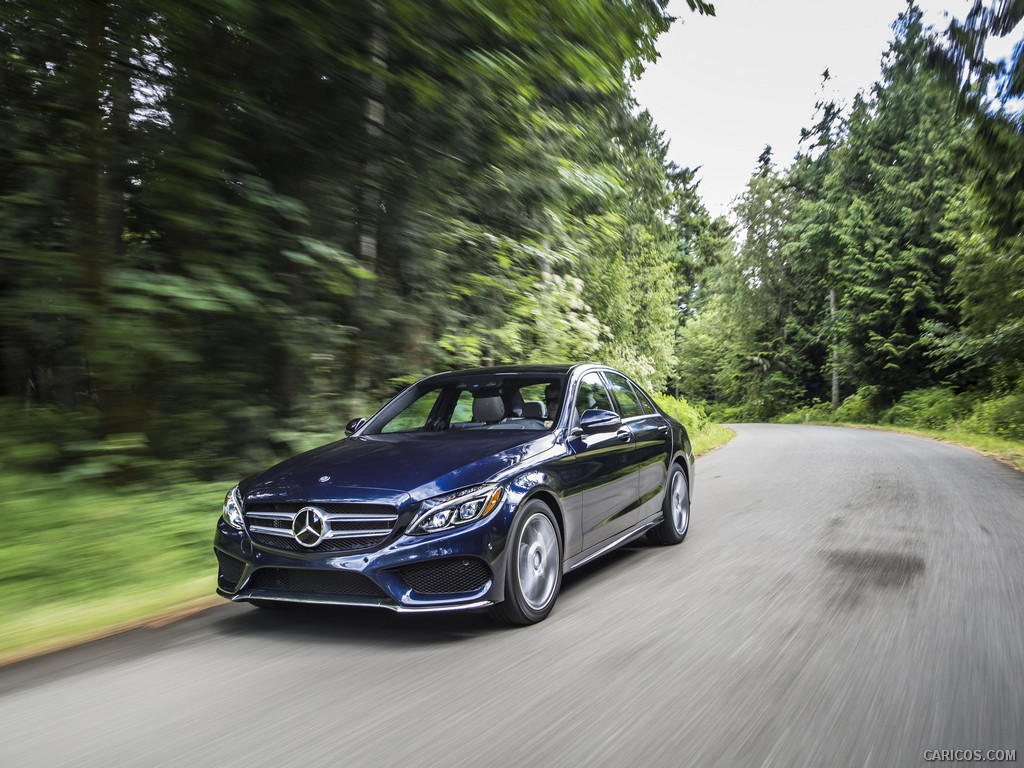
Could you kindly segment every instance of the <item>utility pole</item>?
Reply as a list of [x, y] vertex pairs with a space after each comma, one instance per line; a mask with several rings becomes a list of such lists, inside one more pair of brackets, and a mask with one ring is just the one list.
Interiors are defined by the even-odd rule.
[[829, 296], [830, 304], [830, 312], [832, 324], [832, 401], [831, 409], [834, 413], [839, 407], [839, 365], [838, 338], [836, 318], [836, 304], [835, 289], [831, 288]]

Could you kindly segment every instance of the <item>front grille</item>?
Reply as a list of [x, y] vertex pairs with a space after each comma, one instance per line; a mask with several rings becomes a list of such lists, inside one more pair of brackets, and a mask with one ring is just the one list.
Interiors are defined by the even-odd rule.
[[398, 568], [398, 573], [413, 590], [422, 594], [450, 594], [476, 592], [485, 587], [491, 578], [491, 571], [483, 561], [475, 558], [446, 558]]
[[218, 562], [219, 569], [218, 578], [218, 586], [227, 591], [234, 591], [240, 578], [241, 578], [245, 565], [243, 562], [225, 554], [219, 550], [215, 550]]
[[[369, 549], [379, 546], [390, 536], [398, 517], [396, 508], [386, 505], [360, 504], [322, 504], [249, 502], [245, 504], [244, 513], [247, 531], [252, 539], [259, 545], [292, 551], [319, 553], [328, 552], [345, 552]], [[315, 506], [323, 511], [328, 525], [327, 535], [321, 543], [312, 548], [306, 547], [296, 541], [292, 533], [292, 523], [297, 512], [305, 506]]]
[[332, 570], [273, 568], [264, 568], [256, 571], [247, 584], [247, 589], [274, 592], [288, 592], [336, 596], [371, 597], [389, 598], [388, 594], [381, 589], [377, 584], [362, 574], [344, 571]]

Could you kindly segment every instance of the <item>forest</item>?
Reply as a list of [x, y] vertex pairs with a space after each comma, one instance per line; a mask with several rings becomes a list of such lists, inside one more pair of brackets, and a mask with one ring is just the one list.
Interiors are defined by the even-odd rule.
[[1011, 34], [1024, 14], [1022, 3], [975, 4], [969, 17], [940, 32], [923, 27], [921, 10], [911, 3], [894, 23], [894, 41], [883, 57], [881, 79], [846, 109], [823, 98], [801, 138], [800, 150], [789, 164], [779, 164], [767, 146], [735, 206], [730, 235], [718, 239], [698, 266], [693, 294], [682, 316], [676, 350], [680, 391], [694, 402], [705, 402], [721, 420], [876, 422], [939, 429], [956, 426], [975, 432], [1024, 440], [1024, 148], [1021, 107], [1024, 90], [1020, 40], [1010, 62], [988, 62], [983, 55], [987, 38]]
[[[916, 420], [924, 412], [1024, 439], [1024, 136], [1019, 108], [1024, 80], [1019, 60], [992, 64], [983, 55], [987, 37], [1012, 34], [1022, 14], [1021, 3], [981, 4], [947, 32], [925, 29], [913, 3], [900, 15], [879, 82], [848, 108], [821, 100], [793, 161], [780, 162], [766, 146], [731, 217], [711, 218], [699, 195], [698, 170], [669, 163], [665, 137], [632, 97], [631, 84], [657, 56], [657, 38], [672, 22], [664, 0], [553, 0], [535, 5], [506, 0], [206, 1], [126, 0], [0, 2], [0, 404], [5, 462], [23, 470], [132, 481], [171, 469], [206, 480], [335, 438], [349, 418], [367, 414], [405, 383], [437, 370], [520, 362], [596, 360], [622, 368], [654, 392], [689, 402], [693, 419]], [[715, 14], [710, 2], [687, 0], [688, 13]]]
[[[627, 368], [657, 391], [674, 375], [678, 295], [690, 281], [685, 247], [704, 227], [690, 173], [669, 165], [658, 129], [632, 99], [629, 84], [656, 55], [655, 38], [671, 24], [663, 1], [554, 0], [534, 7], [506, 0], [404, 0], [260, 2], [254, 0], [62, 2], [4, 0], [0, 34], [0, 356], [0, 399], [18, 462], [98, 476], [144, 475], [156, 465], [207, 474], [335, 438], [353, 415], [366, 415], [403, 384], [434, 371], [507, 362], [598, 359]], [[712, 13], [711, 5], [691, 0], [694, 12]]]

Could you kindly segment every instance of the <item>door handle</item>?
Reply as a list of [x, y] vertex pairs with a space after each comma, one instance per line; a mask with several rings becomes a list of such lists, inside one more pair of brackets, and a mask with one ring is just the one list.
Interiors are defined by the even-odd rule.
[[616, 433], [616, 437], [620, 440], [624, 442], [629, 442], [632, 437], [630, 430], [623, 428]]
[[668, 432], [669, 428], [668, 425], [663, 424], [658, 426], [658, 431], [664, 433]]

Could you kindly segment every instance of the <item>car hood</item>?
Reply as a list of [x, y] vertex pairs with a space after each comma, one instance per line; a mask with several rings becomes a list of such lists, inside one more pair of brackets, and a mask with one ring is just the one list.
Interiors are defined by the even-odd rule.
[[501, 478], [510, 470], [525, 465], [555, 447], [556, 441], [551, 433], [480, 430], [377, 435], [348, 438], [293, 457], [258, 474], [241, 488], [247, 498], [286, 501], [375, 501], [397, 505], [409, 499], [417, 501], [465, 487]]

